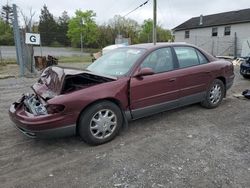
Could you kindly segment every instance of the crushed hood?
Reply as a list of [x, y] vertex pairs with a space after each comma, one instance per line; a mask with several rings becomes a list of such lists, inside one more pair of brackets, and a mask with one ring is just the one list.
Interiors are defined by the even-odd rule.
[[32, 88], [36, 94], [40, 96], [44, 99], [50, 99], [56, 96], [61, 94], [64, 83], [67, 76], [81, 75], [87, 77], [91, 77], [91, 76], [95, 77], [99, 77], [101, 79], [114, 80], [118, 79], [115, 77], [97, 74], [96, 73], [85, 70], [81, 70], [69, 68], [64, 68], [56, 66], [52, 66], [45, 69], [42, 73], [38, 81], [32, 87]]

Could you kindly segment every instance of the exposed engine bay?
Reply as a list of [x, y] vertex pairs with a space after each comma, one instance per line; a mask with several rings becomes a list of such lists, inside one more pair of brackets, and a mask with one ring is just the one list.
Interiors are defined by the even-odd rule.
[[61, 92], [61, 94], [70, 93], [68, 92], [76, 91], [82, 89], [98, 84], [110, 81], [112, 81], [112, 79], [99, 76], [95, 75], [88, 74], [84, 73], [85, 74], [71, 75], [67, 75], [64, 80], [64, 83]]
[[35, 94], [26, 94], [22, 97], [24, 97], [23, 100], [26, 110], [27, 111], [30, 113], [31, 113], [36, 116], [39, 115], [44, 115], [48, 114], [46, 107], [45, 108], [44, 103], [43, 105]]
[[36, 116], [50, 114], [59, 112], [64, 109], [64, 105], [48, 105], [46, 101], [58, 95], [64, 94], [72, 92], [90, 87], [99, 84], [107, 82], [112, 81], [113, 79], [100, 76], [86, 73], [71, 75], [66, 75], [61, 83], [56, 75], [46, 75], [40, 78], [37, 83], [33, 85], [34, 94], [27, 94], [23, 95], [22, 99], [21, 99], [24, 104], [25, 110], [30, 113]]

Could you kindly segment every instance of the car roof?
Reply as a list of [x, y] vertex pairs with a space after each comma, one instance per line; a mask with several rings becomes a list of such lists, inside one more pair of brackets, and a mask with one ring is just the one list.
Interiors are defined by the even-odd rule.
[[140, 48], [149, 49], [147, 50], [161, 47], [168, 46], [173, 46], [178, 45], [182, 44], [180, 45], [185, 45], [190, 46], [187, 43], [183, 42], [159, 42], [154, 45], [153, 43], [146, 43], [131, 45], [127, 47], [131, 47]]
[[195, 48], [200, 50], [209, 60], [209, 61], [213, 61], [217, 58], [212, 55], [208, 53], [202, 49], [194, 45], [184, 42], [159, 42], [154, 45], [153, 43], [146, 43], [131, 45], [124, 47], [121, 48], [138, 48], [145, 49], [149, 51], [157, 49], [163, 47], [178, 46], [182, 46], [195, 47]]

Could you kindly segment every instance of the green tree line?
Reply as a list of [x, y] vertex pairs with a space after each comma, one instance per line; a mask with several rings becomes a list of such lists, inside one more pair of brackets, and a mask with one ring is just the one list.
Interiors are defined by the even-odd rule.
[[[41, 34], [41, 41], [43, 46], [65, 46], [80, 47], [81, 35], [82, 37], [84, 47], [93, 48], [101, 48], [115, 43], [115, 40], [118, 34], [126, 38], [130, 38], [131, 44], [152, 42], [153, 21], [150, 19], [145, 20], [141, 25], [135, 20], [129, 18], [125, 18], [119, 15], [115, 16], [106, 23], [98, 25], [95, 20], [96, 16], [95, 12], [91, 10], [84, 11], [80, 10], [76, 10], [74, 16], [70, 18], [65, 10], [59, 18], [54, 17], [45, 4], [40, 11], [39, 22], [33, 23], [32, 30], [33, 32], [37, 32]], [[0, 45], [13, 45], [13, 31], [11, 21], [13, 14], [12, 7], [7, 5], [3, 7], [2, 5], [0, 23]], [[157, 25], [157, 42], [165, 42], [171, 40], [172, 38], [170, 30], [165, 29], [159, 25]]]

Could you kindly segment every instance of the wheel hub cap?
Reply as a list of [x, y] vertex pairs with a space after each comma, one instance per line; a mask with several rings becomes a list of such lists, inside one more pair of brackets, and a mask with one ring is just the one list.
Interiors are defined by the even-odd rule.
[[115, 114], [112, 110], [107, 109], [103, 109], [103, 110], [98, 111], [92, 118], [90, 122], [90, 131], [92, 135], [96, 138], [100, 139], [104, 139], [108, 137], [113, 133], [116, 128], [117, 124], [117, 118]]
[[219, 85], [215, 85], [211, 88], [210, 93], [210, 99], [211, 103], [215, 104], [219, 102], [221, 98], [221, 87]]

